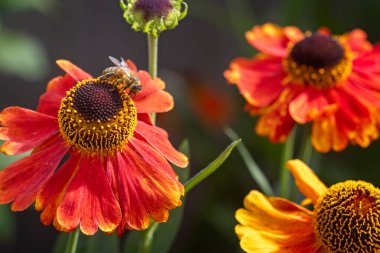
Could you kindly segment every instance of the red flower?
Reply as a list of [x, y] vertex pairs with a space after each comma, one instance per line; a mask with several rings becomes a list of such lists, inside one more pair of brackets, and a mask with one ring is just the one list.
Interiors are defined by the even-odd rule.
[[266, 24], [255, 28], [245, 34], [250, 44], [261, 52], [251, 59], [239, 58], [233, 60], [225, 74], [228, 81], [237, 85], [241, 93], [247, 101], [247, 110], [252, 114], [261, 116], [256, 127], [257, 134], [267, 136], [274, 142], [285, 141], [290, 131], [296, 123], [301, 124], [312, 122], [312, 143], [316, 150], [323, 152], [332, 150], [339, 151], [343, 149], [350, 143], [366, 147], [374, 140], [378, 138], [378, 132], [380, 105], [380, 65], [378, 59], [380, 55], [380, 46], [373, 47], [366, 39], [366, 33], [360, 29], [341, 36], [332, 36], [325, 28], [313, 33], [302, 33], [297, 27], [279, 27], [272, 24]]
[[0, 203], [13, 202], [11, 209], [18, 212], [25, 209], [35, 201], [36, 210], [41, 211], [41, 221], [47, 225], [53, 223], [58, 230], [70, 231], [79, 226], [84, 234], [93, 235], [99, 227], [102, 231], [113, 232], [117, 227], [119, 235], [127, 229], [145, 229], [149, 226], [151, 218], [159, 223], [168, 220], [168, 211], [180, 205], [184, 189], [167, 160], [181, 167], [187, 166], [188, 160], [183, 154], [175, 150], [168, 140], [168, 134], [162, 129], [152, 124], [149, 113], [165, 112], [173, 108], [173, 98], [164, 90], [165, 83], [159, 78], [152, 80], [146, 71], [137, 71], [133, 63], [128, 62], [130, 68], [137, 73], [143, 87], [141, 92], [132, 97], [115, 81], [94, 78], [68, 61], [60, 60], [56, 63], [68, 74], [52, 79], [47, 86], [47, 90], [41, 97], [36, 111], [18, 107], [9, 107], [0, 112], [0, 139], [6, 140], [0, 150], [10, 156], [33, 150], [30, 155], [12, 164], [0, 172]]

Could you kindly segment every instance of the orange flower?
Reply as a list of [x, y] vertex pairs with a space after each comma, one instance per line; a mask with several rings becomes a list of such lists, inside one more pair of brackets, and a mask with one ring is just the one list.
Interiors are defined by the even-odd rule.
[[151, 218], [159, 223], [168, 220], [168, 211], [180, 205], [184, 189], [167, 160], [181, 167], [186, 167], [188, 163], [186, 156], [175, 150], [168, 140], [168, 134], [162, 129], [152, 124], [149, 113], [165, 112], [173, 108], [173, 98], [164, 90], [165, 83], [159, 78], [152, 80], [147, 72], [137, 70], [133, 63], [128, 61], [130, 68], [137, 73], [143, 87], [142, 91], [131, 97], [116, 80], [102, 80], [102, 78], [94, 78], [67, 60], [60, 60], [56, 62], [67, 74], [52, 79], [47, 86], [47, 90], [41, 97], [36, 111], [18, 107], [9, 107], [0, 112], [0, 139], [6, 140], [0, 150], [10, 156], [33, 150], [30, 155], [12, 164], [0, 172], [0, 203], [5, 204], [13, 201], [12, 210], [19, 211], [26, 209], [34, 200], [37, 211], [41, 211], [41, 221], [47, 225], [53, 223], [58, 230], [70, 231], [79, 226], [84, 234], [93, 235], [99, 228], [103, 231], [112, 232], [117, 228], [119, 235], [127, 229], [145, 229], [149, 226]]
[[365, 147], [369, 145], [371, 141], [378, 138], [378, 132], [380, 105], [380, 46], [373, 47], [366, 39], [366, 35], [364, 31], [358, 29], [340, 36], [332, 36], [325, 28], [313, 33], [302, 33], [297, 27], [286, 27], [282, 28], [272, 24], [255, 27], [245, 35], [249, 43], [261, 52], [251, 59], [239, 58], [232, 61], [229, 69], [224, 74], [228, 81], [237, 85], [240, 92], [247, 101], [247, 110], [253, 115], [261, 115], [256, 128], [256, 132], [261, 135], [269, 137], [272, 142], [284, 142], [290, 131], [296, 123], [301, 124], [312, 122], [312, 144], [317, 151], [326, 152], [332, 150], [339, 151], [343, 149], [350, 143]]
[[236, 213], [236, 218], [240, 224], [236, 226], [235, 230], [240, 240], [240, 245], [246, 252], [255, 253], [299, 253], [303, 252], [314, 253], [349, 253], [353, 252], [364, 253], [377, 252], [380, 248], [380, 190], [367, 182], [350, 180], [336, 184], [328, 188], [319, 180], [312, 170], [300, 160], [291, 160], [286, 165], [292, 173], [299, 189], [307, 198], [304, 203], [311, 203], [315, 206], [313, 212], [288, 200], [277, 197], [267, 197], [257, 191], [251, 191], [244, 200], [245, 209], [239, 209]]

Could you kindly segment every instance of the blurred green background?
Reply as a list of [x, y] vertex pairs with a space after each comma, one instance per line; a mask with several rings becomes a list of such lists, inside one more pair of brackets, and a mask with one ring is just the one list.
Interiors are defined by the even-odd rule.
[[[282, 25], [295, 25], [304, 30], [314, 30], [321, 26], [328, 26], [335, 34], [343, 33], [358, 27], [367, 31], [369, 40], [374, 43], [380, 40], [380, 0], [351, 1], [335, 0], [266, 0], [188, 0], [189, 10], [188, 17], [182, 21], [175, 30], [164, 32], [160, 38], [159, 47], [159, 76], [165, 80], [169, 91], [173, 94], [176, 104], [175, 109], [169, 113], [158, 116], [158, 124], [169, 131], [171, 140], [177, 146], [184, 138], [188, 138], [190, 145], [192, 175], [205, 166], [219, 154], [230, 141], [223, 132], [222, 125], [230, 125], [241, 137], [255, 159], [275, 187], [277, 183], [277, 176], [282, 145], [273, 145], [267, 139], [256, 136], [253, 129], [256, 120], [244, 112], [244, 101], [234, 86], [227, 84], [222, 75], [232, 59], [238, 56], [251, 56], [256, 53], [245, 41], [244, 33], [254, 25], [272, 22]], [[45, 0], [0, 0], [0, 79], [1, 89], [0, 110], [12, 104], [34, 109], [50, 78], [63, 73], [54, 63], [56, 59], [67, 58], [93, 75], [99, 75], [102, 70], [110, 65], [108, 55], [133, 59], [139, 68], [147, 69], [147, 52], [145, 35], [133, 32], [123, 19], [118, 1], [84, 0], [80, 1], [72, 0], [61, 1]], [[176, 240], [170, 252], [216, 252], [223, 253], [240, 252], [238, 240], [234, 232], [235, 221], [234, 212], [241, 207], [244, 196], [252, 189], [257, 188], [238, 153], [235, 151], [220, 169], [187, 196], [183, 222]], [[0, 252], [10, 253], [33, 252], [39, 253], [52, 252], [58, 232], [51, 227], [44, 227], [39, 220], [39, 214], [31, 207], [22, 213], [11, 213], [8, 204], [0, 207]], [[327, 185], [347, 179], [362, 179], [380, 186], [380, 145], [378, 141], [366, 149], [351, 147], [340, 153], [314, 154], [312, 164]], [[107, 238], [98, 234], [89, 245], [80, 247], [78, 252], [116, 252], [125, 241], [125, 236], [119, 241], [113, 237]], [[18, 158], [1, 156], [1, 169]]]

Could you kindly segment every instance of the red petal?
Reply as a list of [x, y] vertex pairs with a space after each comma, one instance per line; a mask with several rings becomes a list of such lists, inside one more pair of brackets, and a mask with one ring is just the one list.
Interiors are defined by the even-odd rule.
[[178, 177], [166, 159], [146, 142], [138, 139], [136, 138], [130, 138], [129, 141], [136, 151], [142, 157], [144, 161], [150, 164], [150, 165], [158, 170], [162, 170], [162, 173], [166, 173], [167, 174], [174, 179], [177, 180]]
[[66, 95], [66, 92], [74, 86], [76, 82], [71, 76], [66, 74], [64, 77], [60, 76], [53, 79], [49, 82], [47, 88], [46, 92], [42, 95], [40, 97], [38, 106], [37, 111], [41, 113], [47, 114], [52, 116], [57, 117], [61, 101]]
[[19, 154], [27, 151], [39, 145], [55, 134], [59, 132], [59, 128], [57, 118], [53, 117], [20, 107], [9, 107], [0, 112], [0, 123], [3, 127], [0, 128], [0, 139], [7, 140], [1, 148], [1, 151], [9, 155]]
[[277, 98], [284, 88], [284, 86], [281, 82], [285, 77], [282, 66], [281, 60], [277, 58], [254, 58], [252, 59], [238, 58], [230, 63], [230, 70], [225, 71], [224, 75], [227, 80], [231, 83], [237, 84], [240, 92], [251, 105], [258, 107], [266, 107]]
[[147, 72], [143, 71], [139, 71], [138, 74], [141, 83], [143, 87], [142, 91], [136, 94], [133, 99], [138, 113], [155, 113], [166, 112], [172, 109], [174, 104], [172, 96], [168, 93], [164, 91], [165, 83], [161, 79], [157, 78], [152, 80]]
[[43, 210], [40, 217], [42, 224], [48, 225], [52, 223], [56, 218], [56, 211], [62, 200], [66, 191], [67, 187], [70, 183], [76, 172], [78, 168], [78, 164], [81, 156], [76, 155], [72, 155], [59, 169], [51, 178], [45, 185], [42, 190], [38, 195], [36, 199], [36, 205], [35, 203], [36, 210], [40, 211]]
[[324, 110], [328, 109], [329, 103], [323, 90], [312, 88], [307, 88], [291, 101], [289, 107], [289, 111], [292, 118], [297, 122], [301, 124], [305, 124], [305, 123], [313, 120], [323, 114]]
[[343, 38], [344, 42], [345, 42], [350, 46], [351, 50], [358, 54], [363, 53], [372, 49], [372, 45], [371, 44], [367, 39], [367, 35], [363, 30], [359, 29], [356, 29], [344, 35]]
[[78, 170], [67, 189], [66, 193], [57, 211], [57, 222], [63, 227], [68, 230], [72, 230], [80, 224], [81, 231], [88, 236], [96, 233], [98, 226], [102, 231], [111, 232], [119, 225], [121, 218], [121, 213], [119, 205], [113, 193], [105, 173], [101, 160], [96, 157], [92, 156], [90, 157], [83, 157]]
[[145, 123], [139, 120], [135, 131], [140, 135], [151, 145], [167, 159], [171, 162], [179, 167], [185, 167], [188, 165], [188, 161], [187, 157], [183, 154], [177, 151], [171, 144], [168, 139], [168, 135], [166, 131], [156, 126], [152, 126]]
[[69, 61], [65, 60], [57, 60], [56, 62], [58, 66], [62, 69], [68, 74], [76, 81], [81, 81], [83, 80], [92, 78], [92, 76], [75, 65]]
[[[168, 216], [168, 211], [182, 204], [180, 198], [183, 192], [183, 187], [178, 181], [163, 171], [151, 165], [145, 161], [130, 148], [128, 148], [123, 155], [118, 154], [114, 161], [113, 168], [117, 185], [113, 189], [117, 189], [123, 215], [123, 220], [120, 225], [118, 235], [122, 234], [125, 229], [144, 229], [148, 227], [150, 223], [150, 215], [156, 222], [163, 222], [167, 220]], [[158, 161], [153, 162], [156, 158], [152, 158], [149, 162], [154, 163]]]
[[287, 45], [290, 40], [294, 42], [300, 40], [303, 36], [302, 32], [298, 28], [294, 27], [287, 27], [283, 28], [270, 23], [267, 23], [261, 26], [256, 26], [246, 33], [246, 38], [250, 44], [262, 52], [269, 55], [279, 57], [286, 57], [287, 53]]
[[17, 211], [25, 210], [34, 200], [38, 192], [51, 176], [61, 160], [68, 150], [63, 139], [59, 135], [49, 140], [49, 145], [45, 148], [22, 159], [12, 164], [0, 172], [0, 203], [10, 203], [13, 199], [12, 210]]

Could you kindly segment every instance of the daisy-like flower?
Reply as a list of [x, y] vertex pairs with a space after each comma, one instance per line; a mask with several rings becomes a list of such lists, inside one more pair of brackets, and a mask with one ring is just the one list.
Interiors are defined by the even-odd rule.
[[236, 213], [236, 218], [240, 224], [236, 226], [235, 230], [240, 240], [240, 245], [246, 252], [255, 253], [299, 253], [303, 252], [312, 253], [369, 253], [380, 252], [380, 190], [369, 183], [362, 181], [347, 181], [338, 183], [328, 188], [323, 184], [309, 167], [299, 160], [292, 160], [287, 163], [287, 167], [291, 172], [299, 189], [307, 198], [303, 204], [312, 202], [315, 210], [311, 211], [299, 205], [279, 197], [267, 197], [255, 190], [251, 191], [244, 200], [245, 209], [239, 209]]
[[380, 63], [378, 59], [380, 55], [380, 46], [373, 47], [367, 40], [365, 32], [358, 29], [340, 36], [331, 35], [325, 28], [313, 33], [302, 33], [297, 27], [286, 27], [282, 28], [272, 24], [265, 24], [254, 28], [246, 33], [246, 38], [251, 45], [260, 51], [258, 55], [250, 59], [238, 58], [232, 61], [229, 70], [225, 71], [225, 76], [230, 83], [236, 84], [247, 102], [247, 110], [253, 115], [261, 115], [256, 127], [256, 132], [261, 135], [266, 136], [273, 142], [281, 142], [285, 141], [291, 129], [297, 124], [304, 124], [312, 122], [312, 143], [315, 149], [320, 152], [327, 152], [331, 150], [339, 151], [343, 149], [350, 143], [365, 147], [369, 145], [371, 141], [378, 138], [378, 130], [380, 110]]
[[0, 112], [0, 139], [6, 140], [0, 150], [10, 156], [32, 150], [31, 154], [0, 171], [0, 204], [13, 202], [11, 207], [13, 211], [20, 211], [25, 209], [35, 201], [35, 208], [42, 212], [40, 217], [43, 224], [53, 224], [60, 231], [71, 231], [79, 226], [83, 233], [89, 235], [94, 234], [99, 228], [107, 233], [117, 230], [119, 235], [127, 229], [147, 229], [152, 219], [158, 222], [165, 222], [168, 218], [168, 211], [180, 205], [184, 189], [167, 160], [181, 167], [186, 167], [188, 163], [187, 157], [173, 148], [164, 130], [152, 124], [149, 113], [165, 112], [173, 108], [173, 100], [170, 94], [162, 90], [166, 84], [159, 78], [152, 80], [147, 72], [137, 70], [133, 63], [128, 61], [129, 66], [139, 77], [143, 90], [132, 97], [113, 79], [92, 78], [90, 75], [66, 60], [60, 60], [56, 62], [67, 74], [57, 77], [48, 82], [47, 90], [41, 97], [36, 111], [18, 107], [9, 107]]

